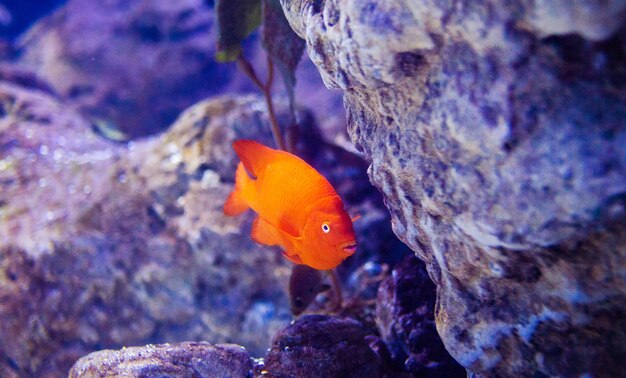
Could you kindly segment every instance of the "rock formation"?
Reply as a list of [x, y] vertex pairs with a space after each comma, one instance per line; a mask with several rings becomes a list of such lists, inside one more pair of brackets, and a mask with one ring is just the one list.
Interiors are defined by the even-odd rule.
[[[291, 320], [286, 290], [291, 265], [275, 250], [255, 244], [249, 237], [252, 214], [230, 219], [222, 214], [222, 205], [232, 186], [237, 159], [230, 145], [235, 138], [252, 138], [272, 145], [263, 103], [258, 97], [224, 97], [200, 102], [183, 113], [166, 134], [127, 144], [113, 143], [92, 132], [89, 122], [45, 91], [0, 81], [0, 241], [0, 376], [65, 376], [70, 366], [80, 357], [98, 349], [118, 349], [126, 345], [190, 341], [230, 342], [244, 345], [251, 356], [263, 357], [275, 332]], [[359, 297], [362, 286], [371, 294], [373, 285], [360, 283], [380, 274], [383, 266], [399, 261], [409, 250], [393, 238], [387, 215], [375, 189], [368, 185], [364, 163], [359, 157], [336, 146], [323, 143], [309, 113], [304, 112], [302, 155], [324, 173], [344, 195], [349, 212], [363, 216], [354, 226], [359, 236], [359, 253], [340, 268], [346, 295]], [[108, 364], [108, 351], [89, 361], [97, 369], [126, 369]], [[167, 370], [167, 358], [155, 358], [145, 363]], [[332, 329], [335, 320], [322, 323]], [[376, 334], [371, 320], [368, 333]], [[364, 340], [354, 340], [362, 349]]]
[[105, 350], [93, 353], [79, 360], [73, 367], [69, 374], [69, 378], [90, 378], [119, 376], [132, 377], [222, 377], [243, 378], [248, 377], [252, 369], [252, 361], [244, 348], [235, 345], [225, 344], [211, 345], [207, 343], [187, 343], [169, 344], [140, 347], [132, 347], [117, 351]]
[[265, 351], [274, 332], [291, 319], [285, 290], [290, 266], [279, 254], [255, 244], [248, 236], [251, 217], [225, 218], [220, 207], [233, 184], [223, 182], [220, 175], [229, 176], [235, 153], [227, 147], [234, 137], [254, 136], [269, 143], [268, 128], [258, 98], [218, 99], [193, 106], [166, 135], [126, 146], [113, 144], [92, 133], [86, 121], [46, 94], [2, 83], [0, 89], [3, 115], [0, 125], [0, 290], [0, 371], [12, 371], [22, 375], [64, 374], [77, 358], [93, 350], [151, 343], [205, 340], [242, 343], [257, 356]]
[[361, 323], [351, 319], [340, 319], [333, 317], [318, 315], [309, 315], [299, 320], [292, 325], [281, 330], [274, 336], [271, 349], [265, 359], [263, 370], [271, 377], [364, 377], [382, 377], [381, 361], [368, 344], [367, 339], [371, 335], [371, 330], [366, 329]]
[[230, 85], [232, 90], [245, 88], [246, 83], [242, 77], [238, 83], [231, 83], [230, 79], [236, 71], [234, 65], [219, 64], [213, 59], [214, 49], [210, 41], [214, 40], [213, 13], [201, 0], [189, 0], [173, 3], [165, 3], [146, 1], [124, 1], [92, 2], [80, 0], [70, 0], [51, 15], [41, 20], [18, 40], [19, 64], [32, 70], [52, 85], [63, 98], [76, 104], [81, 111], [99, 122], [109, 123], [133, 137], [153, 134], [167, 127], [182, 110], [209, 94], [219, 93]]
[[343, 89], [350, 137], [370, 162], [369, 178], [382, 192], [397, 235], [424, 261], [437, 288], [436, 326], [449, 352], [467, 369], [478, 376], [561, 375], [619, 376], [626, 351], [626, 134], [626, 4], [622, 1], [436, 1], [280, 0], [292, 27], [307, 43], [308, 53], [328, 87]]
[[[120, 0], [101, 2], [86, 0], [69, 0], [53, 13], [43, 18], [18, 38], [15, 47], [18, 67], [31, 70], [48, 83], [62, 99], [75, 105], [82, 114], [101, 127], [117, 129], [132, 138], [154, 134], [167, 128], [184, 109], [211, 95], [257, 92], [250, 80], [239, 72], [234, 63], [219, 63], [214, 60], [216, 35], [213, 3], [201, 0], [184, 0], [173, 3], [144, 0]], [[325, 89], [314, 66], [304, 61], [298, 72], [298, 84], [296, 89], [300, 103], [306, 104], [316, 112], [333, 138], [340, 131], [345, 132], [345, 115], [342, 110], [339, 92], [332, 93]], [[254, 35], [246, 41], [246, 54], [263, 78], [265, 74], [265, 55]], [[282, 84], [278, 79], [274, 86], [276, 94], [282, 93]], [[29, 8], [36, 8], [42, 4], [31, 4]]]
[[400, 371], [406, 371], [417, 377], [463, 377], [467, 375], [465, 371], [446, 351], [436, 330], [433, 311], [436, 300], [434, 285], [430, 279], [423, 263], [414, 256], [407, 256], [401, 263], [397, 264], [391, 276], [385, 279], [379, 286], [376, 309], [376, 320], [382, 339], [385, 343], [390, 354], [390, 358]]

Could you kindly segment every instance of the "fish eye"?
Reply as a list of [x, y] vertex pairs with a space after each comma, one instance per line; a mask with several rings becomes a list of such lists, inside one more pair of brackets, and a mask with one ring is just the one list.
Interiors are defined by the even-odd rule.
[[329, 233], [330, 231], [330, 227], [327, 223], [323, 223], [322, 226], [322, 231], [325, 233]]

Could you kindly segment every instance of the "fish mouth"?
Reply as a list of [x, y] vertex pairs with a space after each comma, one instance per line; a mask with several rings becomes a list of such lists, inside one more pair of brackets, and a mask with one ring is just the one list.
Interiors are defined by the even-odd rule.
[[350, 256], [355, 253], [356, 249], [356, 243], [355, 241], [351, 241], [341, 245], [339, 249], [342, 253], [346, 257]]

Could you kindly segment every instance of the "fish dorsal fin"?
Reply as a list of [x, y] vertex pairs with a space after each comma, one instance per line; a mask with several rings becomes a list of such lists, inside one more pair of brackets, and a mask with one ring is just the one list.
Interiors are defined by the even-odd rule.
[[238, 140], [233, 143], [233, 148], [248, 172], [256, 178], [269, 164], [277, 160], [284, 159], [288, 154], [282, 151], [272, 149], [252, 140]]

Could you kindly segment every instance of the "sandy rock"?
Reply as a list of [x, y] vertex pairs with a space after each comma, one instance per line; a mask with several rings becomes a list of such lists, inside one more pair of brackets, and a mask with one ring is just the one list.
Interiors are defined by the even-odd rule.
[[590, 40], [602, 40], [611, 36], [614, 32], [623, 27], [626, 19], [626, 3], [619, 0], [611, 0], [607, 1], [595, 0], [541, 0], [536, 2], [534, 7], [529, 9], [526, 19], [541, 36], [572, 34], [576, 33]]
[[625, 21], [623, 1], [588, 1], [494, 2], [388, 1], [368, 2], [341, 0], [319, 2], [283, 0], [282, 4], [293, 29], [307, 41], [307, 50], [327, 86], [343, 90], [351, 138], [371, 163], [369, 177], [381, 191], [392, 216], [394, 230], [425, 262], [438, 290], [437, 327], [449, 352], [469, 371], [478, 375], [619, 375], [625, 350], [626, 256], [625, 226], [626, 162]]
[[128, 377], [151, 377], [155, 376], [212, 378], [213, 377], [223, 377], [242, 378], [249, 377], [252, 367], [252, 361], [245, 349], [239, 346], [230, 344], [221, 344], [213, 345], [206, 343], [180, 343], [174, 344], [149, 345], [142, 347], [130, 347], [119, 350], [105, 350], [92, 353], [80, 359], [72, 368], [69, 374], [69, 378], [91, 378], [119, 376]]

